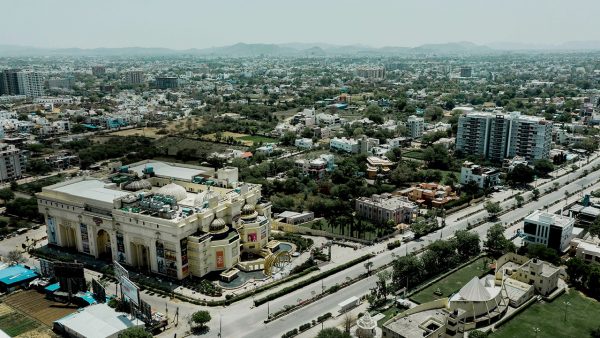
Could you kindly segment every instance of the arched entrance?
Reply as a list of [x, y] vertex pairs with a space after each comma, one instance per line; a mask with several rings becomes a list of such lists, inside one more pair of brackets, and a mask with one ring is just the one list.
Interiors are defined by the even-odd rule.
[[97, 242], [98, 258], [109, 261], [112, 261], [112, 252], [110, 236], [108, 232], [104, 229], [100, 229], [97, 234]]
[[67, 248], [72, 249], [76, 249], [77, 245], [76, 233], [74, 228], [72, 226], [68, 225], [61, 225], [63, 224], [59, 225], [59, 229], [61, 236], [61, 246]]

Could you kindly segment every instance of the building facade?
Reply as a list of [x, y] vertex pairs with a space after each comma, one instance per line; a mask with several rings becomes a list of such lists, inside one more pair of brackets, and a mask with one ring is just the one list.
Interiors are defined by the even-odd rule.
[[544, 245], [555, 250], [559, 253], [566, 251], [569, 247], [575, 222], [575, 219], [569, 217], [548, 213], [538, 210], [536, 210], [524, 219], [524, 232], [526, 236], [524, 240], [528, 243]]
[[471, 162], [466, 161], [461, 168], [460, 184], [464, 185], [473, 182], [479, 187], [483, 189], [499, 185], [500, 181], [500, 172], [496, 169], [483, 167], [479, 165], [474, 164]]
[[45, 95], [44, 86], [44, 80], [43, 75], [37, 72], [28, 71], [24, 72], [20, 72], [17, 74], [19, 90], [19, 94], [24, 95], [27, 97], [32, 98], [40, 97]]
[[13, 181], [22, 177], [22, 174], [25, 170], [26, 162], [26, 158], [23, 152], [17, 148], [13, 145], [1, 143], [0, 146], [0, 182]]
[[126, 83], [133, 85], [139, 84], [143, 83], [144, 79], [144, 75], [142, 71], [137, 70], [133, 70], [131, 71], [127, 71], [125, 74], [125, 79]]
[[46, 222], [49, 244], [111, 261], [117, 261], [133, 269], [151, 272], [178, 279], [194, 276], [201, 277], [212, 271], [225, 271], [235, 266], [248, 271], [263, 269], [267, 258], [273, 253], [266, 247], [269, 238], [271, 217], [270, 204], [261, 201], [261, 186], [238, 182], [236, 168], [222, 168], [215, 173], [214, 169], [161, 162], [144, 161], [128, 166], [121, 167], [104, 180], [82, 177], [43, 188], [37, 195], [39, 210]]
[[414, 115], [412, 115], [408, 117], [407, 124], [407, 128], [409, 136], [414, 139], [415, 138], [419, 138], [423, 135], [424, 127], [424, 120], [422, 117], [418, 117]]
[[406, 224], [411, 223], [418, 213], [418, 206], [414, 203], [409, 201], [407, 197], [399, 197], [386, 193], [379, 195], [374, 195], [369, 198], [367, 197], [361, 197], [355, 200], [355, 209], [357, 216], [382, 224], [386, 223], [391, 220], [396, 224], [404, 223]]
[[471, 112], [459, 117], [456, 141], [456, 149], [466, 154], [476, 155], [499, 162], [506, 158], [512, 158], [520, 155], [529, 161], [549, 158], [552, 138], [552, 123], [541, 118], [522, 115], [518, 112], [513, 112], [506, 114], [479, 112]]
[[176, 77], [157, 77], [155, 80], [155, 84], [156, 88], [161, 89], [170, 89], [177, 88], [178, 86], [178, 78]]

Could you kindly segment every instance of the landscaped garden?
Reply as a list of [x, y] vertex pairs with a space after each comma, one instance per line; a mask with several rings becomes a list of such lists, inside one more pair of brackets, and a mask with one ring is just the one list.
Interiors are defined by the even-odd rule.
[[411, 300], [420, 304], [449, 296], [458, 290], [467, 283], [475, 276], [479, 277], [489, 271], [488, 264], [491, 259], [483, 257], [474, 261], [468, 265], [449, 275], [415, 294], [410, 297]]
[[[594, 329], [600, 326], [600, 302], [585, 296], [575, 289], [571, 289], [568, 293], [564, 294], [553, 301], [549, 303], [543, 302], [534, 304], [510, 320], [489, 336], [492, 338], [509, 338], [532, 337], [536, 336], [534, 328], [540, 329], [536, 337], [590, 337], [590, 329]], [[571, 305], [565, 305], [566, 302]]]

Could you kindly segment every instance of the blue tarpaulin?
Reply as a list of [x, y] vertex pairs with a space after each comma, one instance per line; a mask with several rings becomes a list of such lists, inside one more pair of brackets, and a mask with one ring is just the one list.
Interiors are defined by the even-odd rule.
[[28, 269], [21, 265], [14, 265], [1, 270], [0, 271], [0, 283], [5, 284], [3, 285], [9, 286], [31, 279], [38, 277], [38, 275], [35, 271]]
[[52, 284], [45, 287], [45, 291], [46, 291], [51, 293], [56, 291], [59, 290], [60, 286], [60, 283], [57, 282], [57, 283]]

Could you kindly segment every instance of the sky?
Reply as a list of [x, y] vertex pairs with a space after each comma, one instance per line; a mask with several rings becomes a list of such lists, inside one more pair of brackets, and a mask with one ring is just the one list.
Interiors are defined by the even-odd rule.
[[557, 44], [569, 41], [600, 40], [600, 21], [596, 18], [600, 10], [600, 1], [594, 0], [343, 0], [74, 0], [0, 0], [0, 7], [4, 13], [0, 22], [0, 44], [57, 48], [77, 47], [82, 48], [113, 47], [161, 47], [177, 49], [217, 47], [239, 43], [261, 43], [316, 42], [343, 45], [360, 44], [374, 47], [391, 46], [415, 47], [422, 44], [467, 41], [482, 44], [501, 42], [544, 44]]

